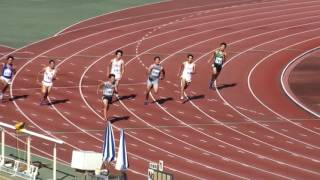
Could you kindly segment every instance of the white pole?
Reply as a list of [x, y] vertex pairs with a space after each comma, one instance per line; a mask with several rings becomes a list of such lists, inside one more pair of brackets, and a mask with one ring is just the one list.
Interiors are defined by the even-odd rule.
[[53, 153], [53, 180], [56, 180], [56, 158], [57, 154], [56, 149], [56, 143], [54, 144]]
[[5, 131], [2, 127], [1, 129], [1, 159], [0, 163], [2, 163], [0, 165], [4, 165], [4, 161], [5, 151]]
[[28, 174], [30, 171], [30, 167], [31, 157], [31, 153], [30, 149], [31, 139], [29, 135], [27, 138], [27, 170]]

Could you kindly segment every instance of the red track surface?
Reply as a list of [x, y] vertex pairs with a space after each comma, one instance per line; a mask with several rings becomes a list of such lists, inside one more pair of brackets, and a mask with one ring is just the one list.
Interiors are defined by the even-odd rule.
[[0, 54], [1, 56], [9, 53], [15, 50], [13, 49], [15, 48], [7, 47], [9, 46], [0, 45]]
[[[229, 1], [225, 3], [209, 0], [188, 1], [176, 0], [122, 11], [94, 18], [66, 29], [56, 36], [18, 50], [17, 55], [25, 59], [18, 61], [19, 71], [13, 83], [12, 95], [29, 95], [1, 105], [1, 121], [12, 123], [12, 119], [27, 121], [30, 129], [65, 140], [66, 144], [57, 148], [60, 161], [70, 162], [72, 149], [101, 151], [102, 139], [105, 123], [101, 117], [101, 105], [95, 92], [97, 81], [105, 79], [107, 63], [116, 49], [121, 48], [125, 51], [126, 69], [125, 76], [120, 87], [120, 96], [134, 95], [113, 104], [111, 114], [121, 119], [113, 124], [117, 128], [126, 128], [130, 164], [129, 179], [144, 179], [149, 161], [165, 160], [165, 169], [174, 174], [176, 179], [320, 179], [320, 158], [320, 125], [318, 119], [296, 106], [283, 92], [280, 85], [280, 75], [282, 70], [290, 61], [303, 52], [319, 46], [320, 36], [320, 2], [295, 0], [283, 1]], [[159, 98], [174, 98], [162, 104], [143, 105], [143, 97], [146, 67], [150, 65], [154, 55], [161, 55], [168, 76], [161, 84]], [[60, 57], [59, 66], [60, 71], [51, 99], [70, 101], [49, 107], [39, 107], [40, 91], [35, 83], [36, 73], [48, 62], [48, 57]], [[189, 52], [194, 53], [197, 61], [197, 72], [187, 94], [195, 99], [183, 104], [177, 101], [179, 80], [176, 75], [180, 64]], [[217, 81], [217, 87], [214, 91], [207, 88], [210, 70], [206, 61], [221, 41], [228, 42], [229, 59]], [[51, 145], [35, 139], [33, 143], [40, 150], [36, 153], [43, 155]], [[33, 52], [28, 54], [18, 53], [24, 51]]]
[[319, 60], [320, 56], [320, 52], [318, 48], [299, 58], [295, 59], [289, 64], [284, 76], [285, 77], [287, 86], [283, 87], [289, 92], [289, 96], [295, 99], [292, 100], [299, 102], [298, 103], [301, 107], [306, 109], [316, 116], [320, 117], [319, 112], [320, 114], [320, 77], [318, 76], [320, 68], [320, 62]]

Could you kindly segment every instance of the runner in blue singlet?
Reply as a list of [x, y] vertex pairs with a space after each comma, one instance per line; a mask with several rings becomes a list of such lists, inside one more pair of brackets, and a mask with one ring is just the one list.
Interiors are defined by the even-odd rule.
[[2, 70], [0, 78], [0, 83], [2, 86], [2, 88], [0, 92], [0, 100], [3, 100], [4, 96], [4, 94], [8, 88], [11, 84], [15, 71], [15, 69], [13, 63], [14, 57], [12, 56], [8, 56], [7, 58], [7, 62], [3, 64]]

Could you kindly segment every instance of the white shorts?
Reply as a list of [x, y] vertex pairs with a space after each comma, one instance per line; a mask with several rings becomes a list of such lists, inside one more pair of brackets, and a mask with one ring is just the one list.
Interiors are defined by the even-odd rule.
[[0, 79], [7, 83], [9, 85], [11, 85], [12, 81], [12, 79], [7, 78], [3, 76], [1, 76]]
[[181, 78], [183, 79], [188, 83], [192, 82], [191, 81], [192, 76], [190, 75], [182, 75]]
[[52, 81], [51, 83], [50, 83], [43, 81], [42, 80], [42, 85], [48, 87], [52, 87], [53, 85]]
[[115, 80], [117, 80], [117, 81], [121, 79], [121, 74], [119, 73], [111, 73], [115, 75]]

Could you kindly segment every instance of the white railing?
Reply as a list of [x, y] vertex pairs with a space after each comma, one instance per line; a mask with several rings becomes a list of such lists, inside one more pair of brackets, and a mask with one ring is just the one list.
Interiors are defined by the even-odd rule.
[[[27, 176], [31, 179], [35, 179], [35, 178], [37, 174], [38, 168], [30, 164], [31, 157], [31, 153], [30, 149], [31, 145], [31, 140], [30, 136], [34, 136], [54, 143], [53, 150], [53, 180], [56, 180], [56, 154], [57, 156], [56, 149], [56, 144], [61, 144], [65, 143], [61, 140], [52, 138], [41, 134], [24, 129], [18, 131], [27, 135], [27, 161], [26, 163], [16, 160], [10, 159], [5, 157], [5, 136], [6, 128], [9, 129], [16, 130], [16, 127], [12, 125], [1, 122], [0, 121], [1, 141], [1, 150], [0, 165], [0, 169], [9, 170], [8, 172], [11, 174], [21, 176]], [[21, 171], [19, 167], [23, 166], [24, 163], [27, 166], [26, 171]], [[12, 172], [10, 172], [11, 170], [12, 168]]]
[[37, 176], [38, 172], [38, 167], [33, 165], [29, 165], [29, 171], [27, 168], [27, 163], [22, 161], [17, 160], [13, 158], [8, 157], [4, 157], [3, 162], [2, 160], [2, 165], [0, 165], [0, 171], [3, 171], [14, 176], [30, 180], [35, 180]]

